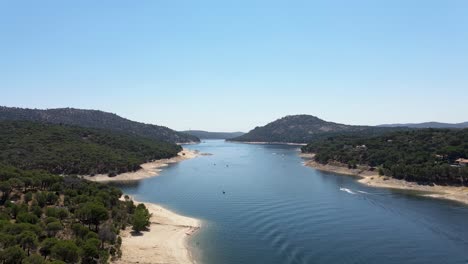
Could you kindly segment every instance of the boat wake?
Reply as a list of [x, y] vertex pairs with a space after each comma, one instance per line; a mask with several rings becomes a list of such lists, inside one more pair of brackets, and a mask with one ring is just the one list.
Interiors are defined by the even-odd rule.
[[357, 194], [351, 190], [347, 188], [340, 188], [340, 191], [342, 191], [346, 192], [350, 194]]

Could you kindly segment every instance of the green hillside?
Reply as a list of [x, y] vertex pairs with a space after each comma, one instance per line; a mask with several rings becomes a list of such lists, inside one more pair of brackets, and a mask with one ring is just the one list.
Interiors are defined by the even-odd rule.
[[145, 137], [153, 140], [173, 142], [174, 143], [181, 143], [200, 142], [197, 137], [172, 130], [167, 127], [137, 122], [126, 119], [115, 114], [96, 110], [91, 110], [68, 108], [46, 109], [48, 110], [19, 108], [11, 107], [0, 107], [0, 121], [28, 121], [45, 123], [64, 124], [90, 128], [110, 130], [110, 131]]
[[261, 127], [257, 127], [244, 135], [230, 139], [231, 141], [252, 142], [269, 142], [292, 143], [308, 143], [312, 141], [330, 136], [341, 134], [357, 134], [376, 135], [390, 131], [399, 130], [408, 130], [408, 128], [392, 128], [365, 126], [360, 126], [348, 125], [331, 122], [326, 121], [311, 115], [291, 115], [279, 119]]
[[2, 121], [0, 125], [0, 163], [5, 163], [23, 169], [41, 169], [56, 174], [92, 174], [103, 173], [116, 174], [139, 169], [141, 164], [152, 160], [173, 157], [181, 150], [181, 146], [171, 143], [151, 140], [146, 138], [117, 133], [112, 133], [108, 131], [70, 126], [19, 121]]
[[353, 136], [342, 136], [332, 137], [303, 146], [302, 151], [316, 153], [315, 160], [321, 163], [325, 164], [331, 161], [336, 161], [346, 164], [351, 167], [358, 165], [364, 165], [372, 167], [379, 167], [381, 174], [409, 181], [431, 184], [463, 185], [468, 186], [468, 167], [457, 166], [456, 160], [460, 158], [468, 158], [468, 129], [423, 129], [419, 130], [395, 132], [373, 137]]

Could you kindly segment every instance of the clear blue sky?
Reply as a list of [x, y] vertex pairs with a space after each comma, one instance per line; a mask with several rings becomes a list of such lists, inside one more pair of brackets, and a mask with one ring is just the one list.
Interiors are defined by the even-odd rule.
[[311, 114], [330, 121], [351, 124], [370, 124], [430, 121], [462, 122], [468, 120], [468, 1], [429, 0], [353, 1], [127, 1], [6, 1], [0, 1], [0, 105], [37, 108], [74, 107], [109, 111], [134, 120], [164, 125], [176, 129], [200, 129], [226, 131], [246, 131], [288, 114]]

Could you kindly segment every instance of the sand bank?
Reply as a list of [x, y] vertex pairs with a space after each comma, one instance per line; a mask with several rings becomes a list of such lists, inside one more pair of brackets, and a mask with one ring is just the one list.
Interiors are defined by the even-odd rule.
[[468, 187], [441, 186], [437, 185], [433, 186], [420, 185], [414, 182], [409, 182], [402, 180], [396, 179], [386, 176], [382, 176], [378, 175], [377, 171], [370, 171], [365, 168], [350, 169], [345, 165], [337, 163], [324, 165], [316, 162], [313, 160], [314, 154], [300, 154], [300, 156], [306, 159], [304, 165], [323, 171], [338, 173], [339, 174], [357, 176], [361, 178], [357, 182], [374, 187], [419, 191], [423, 193], [421, 195], [434, 198], [446, 199], [468, 204]]
[[142, 167], [140, 170], [133, 172], [129, 172], [123, 173], [113, 177], [110, 177], [106, 174], [100, 174], [93, 176], [82, 176], [87, 180], [99, 182], [125, 181], [133, 181], [158, 176], [163, 167], [165, 167], [172, 163], [174, 163], [193, 158], [197, 157], [200, 153], [197, 151], [187, 149], [183, 149], [177, 156], [172, 158], [166, 159], [157, 160], [152, 162], [146, 163], [139, 165]]
[[[144, 231], [139, 235], [132, 234], [130, 227], [121, 232], [122, 242], [122, 258], [111, 263], [123, 264], [125, 263], [154, 264], [191, 264], [195, 263], [189, 252], [187, 241], [189, 237], [201, 227], [201, 221], [197, 219], [183, 216], [175, 213], [161, 206], [150, 203], [144, 203], [152, 215], [150, 227], [148, 231]], [[138, 205], [140, 202], [135, 201]]]

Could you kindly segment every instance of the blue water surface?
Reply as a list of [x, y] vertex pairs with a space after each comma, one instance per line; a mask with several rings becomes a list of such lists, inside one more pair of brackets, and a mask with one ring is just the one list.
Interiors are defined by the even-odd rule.
[[322, 172], [303, 166], [297, 146], [273, 145], [256, 145], [226, 142], [219, 140], [207, 140], [197, 145], [189, 145], [184, 147], [212, 154], [174, 164], [163, 170], [160, 176], [143, 180], [137, 183], [119, 185], [124, 192], [135, 196], [142, 201], [159, 203], [182, 214], [203, 220], [203, 227], [190, 241], [196, 261], [203, 264], [264, 264], [321, 263], [468, 263], [468, 207], [458, 203], [421, 197], [409, 192], [367, 187], [360, 184], [352, 177]]

